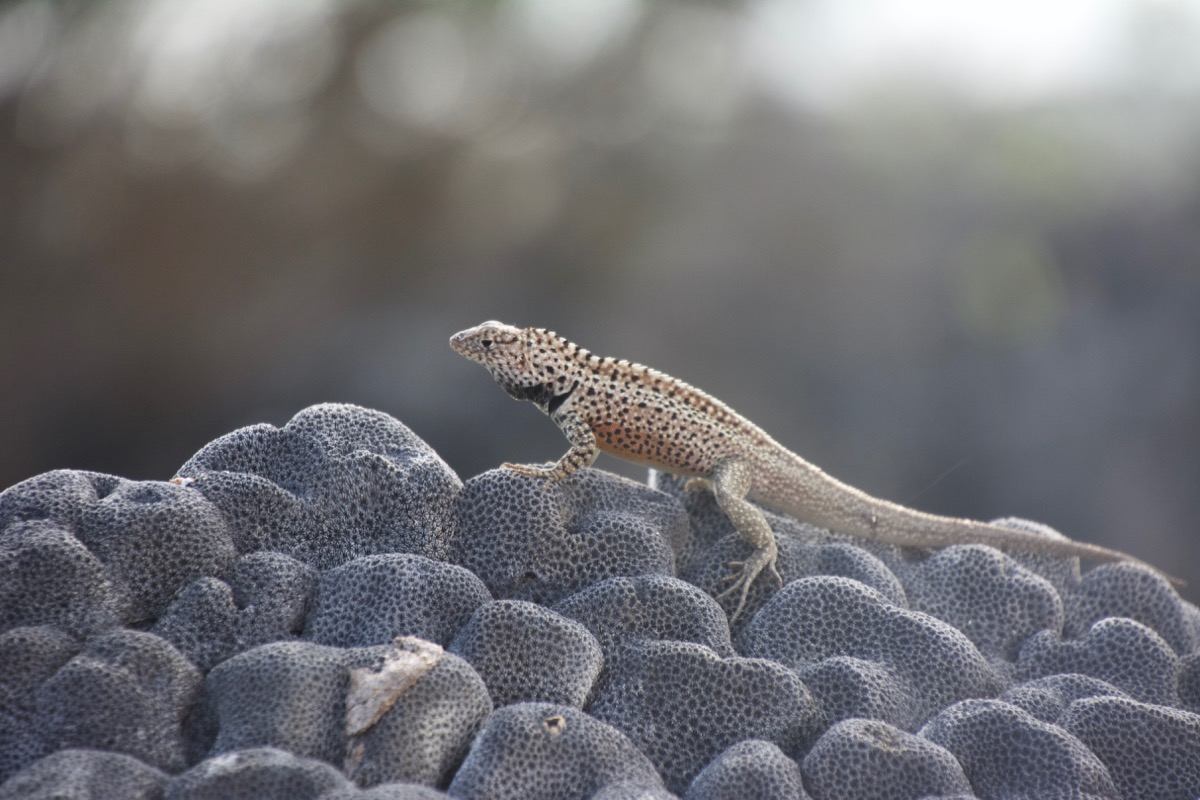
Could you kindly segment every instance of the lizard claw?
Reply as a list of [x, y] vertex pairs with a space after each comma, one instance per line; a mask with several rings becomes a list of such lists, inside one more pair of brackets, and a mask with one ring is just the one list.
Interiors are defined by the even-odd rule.
[[782, 589], [784, 586], [784, 581], [776, 567], [776, 560], [772, 559], [768, 564], [768, 567], [777, 584], [777, 589]]

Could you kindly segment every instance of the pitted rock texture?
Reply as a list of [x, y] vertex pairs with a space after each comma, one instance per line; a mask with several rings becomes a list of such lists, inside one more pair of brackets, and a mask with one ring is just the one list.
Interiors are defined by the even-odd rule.
[[[78, 611], [43, 609], [31, 619], [28, 611], [17, 624], [57, 624], [61, 618], [81, 633], [102, 629], [108, 610], [104, 599], [125, 625], [154, 618], [167, 607], [179, 587], [200, 576], [217, 574], [236, 558], [231, 531], [222, 513], [201, 495], [170, 482], [132, 481], [113, 476], [70, 470], [58, 470], [33, 477], [0, 493], [0, 567], [26, 574], [9, 575], [27, 584], [27, 574], [63, 569], [64, 575], [53, 582], [62, 590], [82, 593], [98, 601], [96, 612], [71, 624]], [[68, 532], [95, 560], [89, 559], [68, 539], [52, 533], [54, 528]], [[50, 525], [21, 525], [42, 520]], [[32, 597], [45, 592], [34, 587]], [[9, 600], [25, 605], [17, 596]]]
[[1131, 619], [1152, 629], [1180, 655], [1196, 652], [1200, 644], [1200, 628], [1194, 615], [1189, 615], [1187, 607], [1179, 602], [1178, 595], [1165, 578], [1140, 565], [1125, 563], [1100, 565], [1086, 574], [1075, 591], [1068, 595], [1063, 633], [1072, 638], [1084, 636], [1095, 622], [1106, 618], [1119, 617]]
[[362, 557], [323, 573], [304, 636], [317, 643], [345, 647], [358, 647], [389, 643], [398, 636], [416, 636], [446, 646], [478, 607], [492, 599], [487, 587], [472, 573], [464, 568], [415, 555], [394, 553]]
[[[1073, 593], [1079, 585], [1082, 571], [1080, 559], [1073, 557], [1060, 557], [1048, 555], [1005, 550], [1005, 554], [1023, 567], [1047, 580], [1064, 597]], [[1067, 537], [1050, 526], [1038, 522], [1016, 517], [1005, 517], [986, 521], [991, 524], [1037, 534], [1045, 537], [1063, 539]]]
[[975, 793], [982, 797], [1065, 797], [1120, 798], [1106, 765], [1079, 740], [1060, 727], [1040, 721], [1015, 706], [996, 700], [965, 700], [942, 711], [919, 732], [919, 736], [944, 748], [955, 756]]
[[[746, 655], [778, 661], [796, 669], [810, 668], [829, 658], [850, 657], [887, 666], [884, 675], [899, 684], [904, 702], [894, 709], [896, 717], [884, 720], [903, 729], [914, 730], [945, 706], [963, 698], [993, 696], [1002, 688], [1000, 679], [972, 643], [961, 632], [928, 615], [895, 606], [877, 592], [854, 580], [828, 576], [801, 579], [788, 584], [773, 596], [745, 629], [742, 650]], [[841, 673], [853, 679], [850, 695], [860, 692], [859, 683], [873, 679], [869, 670], [852, 669]], [[896, 696], [887, 680], [879, 693]], [[832, 692], [835, 688], [829, 679], [838, 672], [825, 676]]]
[[1041, 630], [1061, 631], [1064, 614], [1061, 600], [1049, 581], [1022, 567], [1006, 555], [990, 547], [979, 545], [959, 545], [933, 553], [909, 571], [907, 587], [911, 608], [926, 613], [952, 625], [967, 636], [985, 656], [999, 662], [1012, 661], [1026, 639]]
[[119, 753], [81, 749], [62, 749], [32, 764], [0, 786], [0, 800], [56, 800], [67, 798], [82, 800], [104, 800], [108, 798], [120, 798], [124, 800], [158, 800], [162, 797], [169, 778], [167, 774], [146, 764], [131, 756]]
[[117, 630], [88, 639], [80, 650], [37, 687], [33, 694], [35, 710], [35, 732], [46, 753], [68, 748], [111, 750], [130, 755], [169, 773], [186, 765], [182, 726], [184, 717], [195, 701], [201, 678], [199, 671], [168, 643], [153, 634], [128, 630]]
[[841, 800], [845, 798], [867, 797], [888, 800], [971, 794], [972, 788], [955, 756], [943, 748], [927, 740], [877, 720], [848, 719], [831, 726], [804, 757], [803, 767], [814, 800]]
[[667, 641], [639, 641], [622, 648], [611, 665], [610, 680], [588, 710], [592, 715], [623, 732], [654, 762], [669, 790], [680, 794], [711, 759], [734, 743], [752, 738], [773, 742], [792, 757], [807, 745], [822, 725], [819, 709], [805, 686], [792, 670], [766, 659], [732, 657], [724, 659], [699, 644]]
[[276, 747], [304, 757], [321, 759], [331, 763], [340, 761], [345, 749], [344, 722], [345, 697], [349, 687], [349, 661], [352, 655], [341, 649], [302, 642], [281, 642], [263, 645], [228, 659], [209, 672], [206, 683], [206, 693], [218, 731], [210, 756], [257, 747]]
[[789, 757], [774, 743], [750, 738], [732, 746], [713, 759], [692, 781], [683, 800], [738, 800], [749, 797], [771, 800], [806, 800], [810, 797], [804, 788], [799, 765]]
[[257, 747], [273, 747], [344, 768], [361, 785], [403, 781], [434, 785], [444, 782], [463, 755], [472, 736], [493, 708], [484, 683], [465, 661], [446, 653], [429, 672], [420, 674], [414, 684], [386, 700], [386, 713], [363, 733], [348, 736], [346, 711], [353, 671], [378, 671], [391, 647], [339, 648], [300, 642], [265, 644], [222, 663], [208, 675], [207, 692], [218, 732], [210, 756]]
[[[1200, 758], [1200, 611], [1144, 567], [1119, 563], [1082, 571], [1078, 560], [1022, 555], [970, 544], [932, 552], [867, 543], [767, 513], [779, 539], [782, 591], [760, 579], [734, 629], [714, 595], [747, 548], [706, 491], [683, 492], [681, 480], [653, 474], [654, 489], [590, 469], [554, 486], [494, 469], [463, 484], [426, 444], [388, 415], [351, 406], [326, 405], [304, 410], [282, 428], [265, 425], [238, 430], [201, 449], [172, 482], [138, 481], [66, 469], [37, 476], [0, 493], [0, 797], [307, 797], [342, 800], [579, 796], [597, 800], [742, 797], [987, 797], [1195, 799]], [[1042, 525], [1011, 519], [1000, 523], [1057, 536]]]
[[1178, 689], [1183, 707], [1200, 714], [1200, 652], [1195, 652], [1181, 659], [1178, 675]]
[[812, 664], [799, 666], [796, 671], [820, 705], [827, 723], [856, 718], [898, 721], [913, 718], [913, 701], [910, 690], [889, 664], [850, 656], [833, 656]]
[[675, 575], [677, 557], [686, 550], [691, 536], [687, 518], [676, 502], [657, 491], [593, 469], [581, 469], [569, 478], [553, 485], [497, 468], [467, 481], [456, 502], [456, 527], [448, 558], [479, 575], [497, 599], [518, 599], [550, 603], [612, 576]]
[[18, 770], [50, 751], [41, 736], [42, 714], [38, 707], [38, 688], [79, 652], [80, 644], [74, 637], [52, 626], [13, 628], [0, 634], [0, 782]]
[[1025, 680], [1056, 674], [1077, 673], [1104, 680], [1143, 702], [1166, 705], [1179, 705], [1176, 683], [1179, 660], [1169, 645], [1151, 629], [1129, 618], [1111, 617], [1096, 622], [1081, 638], [1074, 640], [1060, 640], [1049, 631], [1043, 631], [1030, 638], [1020, 652], [1017, 664], [1017, 674]]
[[584, 626], [549, 609], [524, 601], [503, 600], [487, 603], [478, 608], [448, 649], [467, 661], [482, 678], [496, 707], [522, 702], [554, 703], [582, 708], [604, 664], [600, 643]]
[[321, 795], [320, 800], [449, 800], [450, 796], [444, 792], [418, 784], [408, 783], [388, 783], [365, 789], [352, 788], [337, 790]]
[[1075, 673], [1068, 673], [1036, 679], [1014, 686], [1003, 693], [998, 699], [1018, 707], [1044, 722], [1058, 724], [1064, 713], [1076, 700], [1104, 696], [1127, 698], [1126, 694], [1114, 686], [1104, 681]]
[[26, 626], [50, 625], [79, 636], [119, 626], [124, 602], [110, 580], [105, 565], [67, 530], [48, 520], [14, 523], [0, 533], [0, 631]]
[[202, 448], [178, 472], [175, 478], [210, 500], [228, 517], [239, 553], [267, 550], [281, 552], [323, 570], [365, 555], [395, 551], [442, 558], [447, 534], [451, 527], [451, 502], [462, 483], [436, 453], [403, 424], [381, 412], [343, 404], [321, 404], [301, 411], [281, 429], [264, 423], [234, 431]]
[[662, 787], [662, 782], [649, 760], [627, 737], [614, 728], [572, 707], [542, 703], [518, 703], [500, 708], [490, 717], [447, 791], [452, 797], [473, 800], [503, 800], [520, 797], [529, 800], [588, 800], [607, 787], [617, 784], [630, 791], [628, 796], [635, 797]]
[[241, 557], [228, 571], [226, 581], [210, 577], [201, 578], [182, 590], [151, 631], [168, 640], [197, 666], [206, 671], [222, 661], [259, 644], [296, 638], [303, 627], [310, 600], [316, 589], [318, 574], [314, 569], [286, 555], [261, 551]]
[[444, 792], [418, 784], [406, 783], [388, 783], [365, 789], [351, 788], [336, 790], [321, 795], [320, 800], [449, 800], [449, 795]]
[[1060, 719], [1060, 726], [1079, 740], [1106, 765], [1122, 797], [1185, 800], [1200, 797], [1200, 715], [1172, 708], [1141, 703], [1133, 699], [1111, 696], [1083, 698], [1072, 703]]
[[[706, 646], [722, 657], [735, 655], [725, 614], [715, 600], [697, 587], [679, 579], [660, 575], [649, 575], [635, 578], [611, 578], [591, 586], [557, 603], [554, 607], [560, 613], [581, 623], [596, 637], [607, 662], [627, 643], [642, 640], [668, 640], [692, 642]], [[607, 680], [606, 668], [598, 679], [600, 685]]]
[[256, 800], [260, 798], [294, 798], [298, 800], [318, 800], [333, 792], [354, 789], [353, 784], [332, 767], [318, 760], [300, 757], [277, 748], [261, 747], [230, 752], [207, 760], [173, 779], [168, 786], [167, 796], [168, 800]]

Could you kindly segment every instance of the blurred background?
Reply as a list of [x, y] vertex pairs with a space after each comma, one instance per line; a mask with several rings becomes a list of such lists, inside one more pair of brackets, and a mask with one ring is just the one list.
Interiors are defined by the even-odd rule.
[[[251, 422], [278, 423], [315, 401], [351, 401], [394, 414], [432, 445], [464, 479], [504, 461], [551, 461], [567, 447], [559, 431], [530, 405], [511, 402], [483, 371], [447, 349], [450, 334], [489, 318], [552, 328], [596, 352], [648, 363], [714, 393], [829, 473], [874, 494], [930, 511], [985, 519], [1008, 514], [1044, 521], [1072, 537], [1130, 551], [1200, 586], [1200, 3], [1162, 0], [763, 0], [733, 3], [618, 0], [369, 3], [344, 0], [43, 0], [0, 3], [0, 487], [60, 466], [165, 480], [205, 442]], [[644, 471], [604, 457], [598, 465], [644, 480]]]

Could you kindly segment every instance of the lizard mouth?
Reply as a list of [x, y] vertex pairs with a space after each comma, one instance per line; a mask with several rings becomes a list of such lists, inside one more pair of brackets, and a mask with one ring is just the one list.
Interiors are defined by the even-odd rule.
[[466, 354], [468, 337], [468, 331], [460, 331], [452, 336], [449, 341], [450, 346], [454, 351], [464, 355]]
[[473, 330], [466, 330], [458, 333], [451, 337], [449, 341], [450, 346], [453, 351], [471, 360], [481, 363], [483, 363], [485, 351], [479, 344], [477, 340], [472, 336]]

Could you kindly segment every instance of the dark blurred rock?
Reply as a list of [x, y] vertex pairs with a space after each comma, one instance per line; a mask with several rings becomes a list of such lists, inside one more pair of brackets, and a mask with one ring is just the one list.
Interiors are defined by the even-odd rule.
[[62, 749], [30, 765], [0, 785], [0, 800], [109, 800], [113, 798], [124, 800], [162, 800], [169, 776], [131, 756], [119, 753], [80, 749]]

